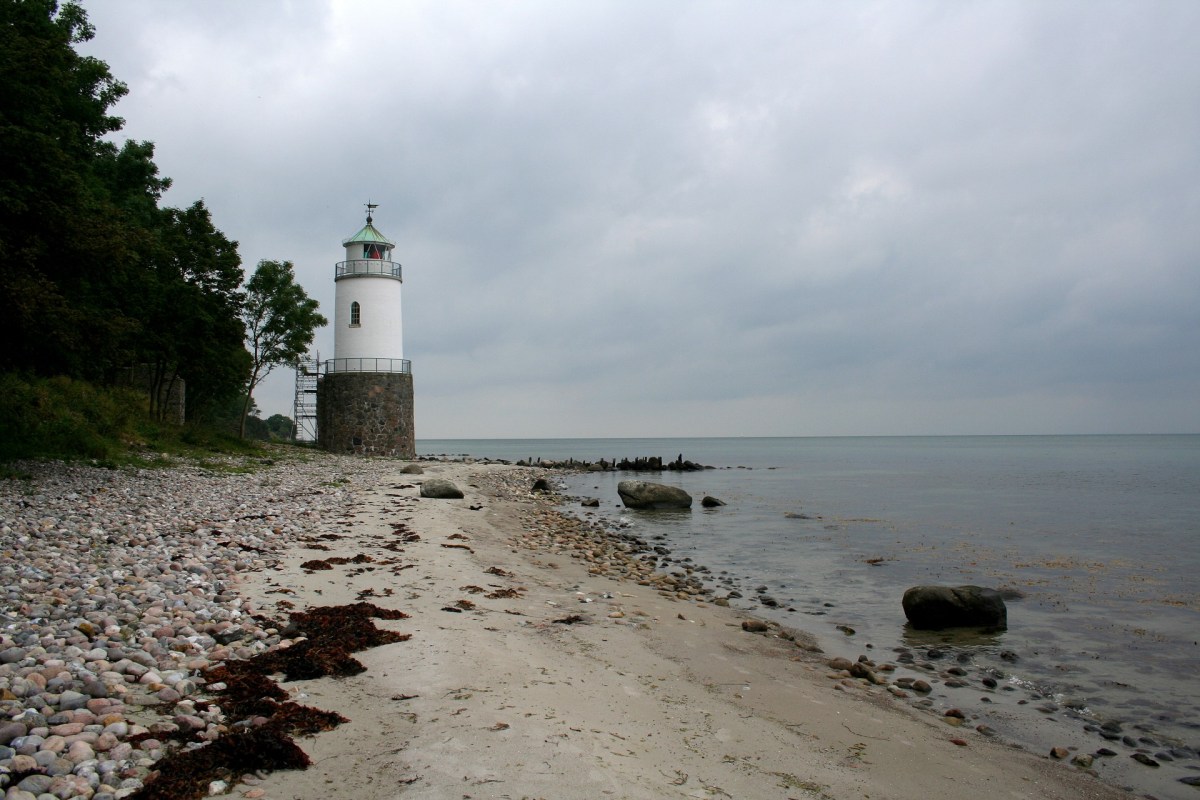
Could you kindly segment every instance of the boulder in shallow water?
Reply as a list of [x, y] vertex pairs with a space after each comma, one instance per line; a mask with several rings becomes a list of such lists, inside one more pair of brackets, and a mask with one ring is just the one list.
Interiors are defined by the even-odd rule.
[[445, 479], [430, 479], [422, 482], [420, 490], [420, 497], [439, 499], [460, 499], [464, 497], [462, 490], [457, 487], [453, 482]]
[[710, 508], [724, 506], [726, 505], [726, 503], [717, 498], [713, 497], [709, 495], [705, 495], [702, 499], [701, 504], [703, 507]]
[[625, 480], [618, 483], [618, 493], [624, 505], [629, 508], [640, 509], [680, 509], [691, 508], [693, 498], [685, 491], [677, 487], [639, 480]]
[[914, 628], [925, 630], [935, 630], [958, 627], [980, 627], [1007, 628], [1007, 610], [1003, 599], [999, 593], [993, 589], [967, 585], [954, 587], [926, 585], [911, 587], [904, 593], [902, 604], [906, 616]]

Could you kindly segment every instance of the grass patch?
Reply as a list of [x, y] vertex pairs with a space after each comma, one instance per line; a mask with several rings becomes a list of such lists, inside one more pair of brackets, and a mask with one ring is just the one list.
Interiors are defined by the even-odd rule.
[[19, 460], [52, 460], [85, 461], [103, 467], [165, 468], [186, 460], [198, 462], [205, 468], [223, 472], [253, 472], [284, 458], [310, 459], [313, 455], [308, 447], [239, 439], [235, 434], [219, 428], [191, 422], [181, 426], [150, 417], [146, 394], [128, 388], [99, 386], [65, 377], [39, 378], [3, 372], [0, 376], [0, 477], [21, 477], [20, 470], [7, 464]]

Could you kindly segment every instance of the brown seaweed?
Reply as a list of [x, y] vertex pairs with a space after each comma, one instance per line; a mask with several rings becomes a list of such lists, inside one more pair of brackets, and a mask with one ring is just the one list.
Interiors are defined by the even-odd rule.
[[[349, 653], [388, 643], [407, 640], [410, 636], [376, 628], [371, 618], [404, 619], [408, 614], [362, 602], [349, 605], [313, 608], [289, 614], [289, 631], [307, 638], [289, 647], [264, 653], [244, 661], [231, 661], [204, 671], [207, 682], [225, 684], [217, 696], [227, 723], [236, 730], [198, 748], [175, 751], [161, 760], [145, 785], [131, 796], [136, 800], [197, 800], [208, 795], [210, 783], [216, 780], [234, 781], [242, 774], [266, 770], [307, 768], [311, 761], [290, 737], [327, 731], [349, 720], [338, 713], [304, 706], [287, 700], [287, 692], [267, 676], [281, 672], [290, 680], [356, 674], [366, 669]], [[158, 736], [186, 740], [194, 734], [180, 732], [180, 736]]]
[[159, 768], [145, 785], [130, 796], [134, 800], [184, 800], [208, 796], [210, 782], [220, 779], [231, 780], [243, 774], [260, 770], [305, 769], [311, 764], [310, 758], [287, 736], [266, 726], [244, 732], [225, 735], [201, 748], [177, 752], [158, 764]]

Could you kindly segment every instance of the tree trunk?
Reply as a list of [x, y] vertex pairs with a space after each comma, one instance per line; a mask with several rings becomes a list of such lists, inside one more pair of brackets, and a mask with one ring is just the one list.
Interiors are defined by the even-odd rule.
[[252, 392], [256, 385], [258, 378], [258, 370], [256, 367], [253, 371], [247, 384], [247, 393], [242, 412], [239, 429], [239, 438], [244, 440], [246, 423], [248, 412], [252, 402]]

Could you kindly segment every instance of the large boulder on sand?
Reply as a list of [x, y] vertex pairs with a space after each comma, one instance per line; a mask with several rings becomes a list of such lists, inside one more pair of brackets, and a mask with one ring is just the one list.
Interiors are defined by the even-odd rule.
[[676, 509], [691, 508], [693, 498], [685, 491], [677, 487], [637, 480], [625, 480], [618, 483], [618, 493], [624, 505], [629, 508], [640, 509]]
[[421, 483], [420, 492], [421, 497], [440, 499], [460, 499], [464, 497], [462, 490], [457, 487], [454, 483], [448, 480], [435, 478], [426, 480]]
[[1007, 628], [1007, 610], [1001, 594], [993, 589], [968, 585], [955, 587], [926, 585], [911, 587], [904, 593], [902, 601], [904, 613], [914, 628], [925, 630], [934, 630], [957, 627], [982, 627]]

